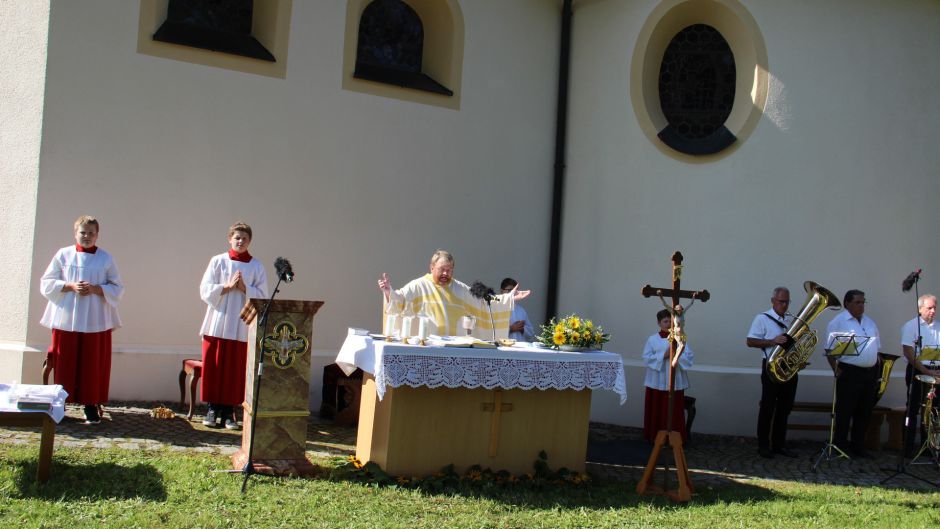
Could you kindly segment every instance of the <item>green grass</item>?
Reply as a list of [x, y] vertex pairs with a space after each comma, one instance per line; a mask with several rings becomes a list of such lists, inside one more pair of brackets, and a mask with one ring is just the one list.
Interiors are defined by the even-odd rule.
[[247, 494], [240, 494], [242, 475], [212, 472], [229, 468], [228, 457], [161, 451], [100, 450], [56, 448], [51, 481], [41, 487], [35, 482], [36, 446], [0, 445], [0, 527], [173, 527], [237, 528], [296, 527], [430, 528], [449, 527], [486, 528], [680, 527], [703, 528], [734, 527], [750, 528], [767, 527], [884, 527], [895, 528], [936, 527], [940, 521], [940, 492], [913, 492], [870, 487], [860, 488], [785, 482], [752, 482], [700, 490], [689, 505], [675, 505], [659, 497], [642, 497], [633, 492], [634, 484], [598, 483], [537, 489], [525, 486], [505, 487], [493, 483], [471, 486], [464, 483], [449, 493], [434, 494], [411, 489], [363, 484], [351, 478], [341, 460], [315, 461], [332, 469], [330, 476], [318, 479], [252, 477]]

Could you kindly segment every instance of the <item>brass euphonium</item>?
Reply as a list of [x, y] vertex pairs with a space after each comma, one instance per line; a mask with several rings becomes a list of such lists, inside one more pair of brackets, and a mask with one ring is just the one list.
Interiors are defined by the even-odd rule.
[[785, 333], [788, 339], [784, 345], [776, 345], [772, 350], [767, 362], [768, 372], [772, 379], [780, 383], [786, 382], [791, 379], [805, 366], [817, 343], [816, 332], [809, 327], [810, 323], [827, 308], [837, 309], [841, 308], [841, 304], [833, 293], [813, 281], [805, 281], [804, 286], [808, 296], [802, 307]]
[[877, 393], [877, 399], [881, 398], [885, 392], [888, 384], [891, 371], [895, 362], [900, 357], [897, 355], [893, 355], [881, 353], [882, 365], [881, 376]]

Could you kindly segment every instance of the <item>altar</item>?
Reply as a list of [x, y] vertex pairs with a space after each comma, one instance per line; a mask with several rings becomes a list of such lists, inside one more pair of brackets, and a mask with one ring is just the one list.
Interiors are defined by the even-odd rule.
[[362, 391], [356, 457], [363, 462], [373, 461], [391, 475], [422, 476], [432, 474], [451, 463], [459, 473], [473, 465], [520, 474], [530, 473], [540, 451], [546, 451], [550, 468], [584, 472], [592, 389], [615, 390], [623, 404], [627, 397], [622, 357], [605, 351], [563, 352], [526, 345], [494, 349], [408, 345], [349, 334], [335, 361], [347, 374], [360, 367], [365, 373]]

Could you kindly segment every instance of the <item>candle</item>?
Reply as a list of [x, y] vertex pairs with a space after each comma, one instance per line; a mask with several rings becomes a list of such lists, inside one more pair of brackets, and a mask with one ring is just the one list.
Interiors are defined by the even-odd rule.
[[418, 335], [419, 339], [424, 340], [428, 339], [428, 322], [426, 317], [420, 317], [419, 320]]
[[411, 329], [414, 316], [402, 316], [402, 322], [401, 337], [403, 341], [411, 336]]
[[398, 315], [396, 314], [389, 314], [386, 316], [385, 329], [385, 334], [387, 337], [391, 337], [395, 335], [395, 328], [397, 323]]

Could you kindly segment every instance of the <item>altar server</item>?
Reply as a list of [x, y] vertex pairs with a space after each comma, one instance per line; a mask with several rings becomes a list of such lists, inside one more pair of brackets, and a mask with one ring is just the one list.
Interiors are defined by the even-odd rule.
[[265, 298], [268, 294], [265, 268], [259, 260], [252, 257], [248, 251], [252, 238], [251, 226], [239, 221], [230, 227], [228, 233], [229, 251], [211, 258], [200, 285], [200, 297], [208, 306], [201, 330], [203, 338], [201, 400], [208, 403], [208, 411], [203, 421], [204, 426], [216, 427], [218, 421], [228, 429], [238, 429], [239, 425], [232, 410], [243, 402], [245, 393], [248, 327], [239, 317], [240, 311], [248, 298]]
[[48, 302], [40, 323], [53, 330], [49, 351], [54, 370], [54, 380], [68, 392], [68, 401], [84, 405], [85, 424], [100, 423], [99, 405], [108, 401], [111, 364], [111, 331], [121, 326], [117, 309], [124, 287], [112, 256], [96, 246], [100, 225], [96, 218], [86, 215], [78, 218], [74, 224], [75, 244], [58, 250], [41, 278], [41, 292]]
[[[666, 430], [668, 409], [670, 346], [669, 332], [672, 325], [672, 318], [669, 310], [663, 309], [656, 314], [659, 331], [648, 338], [643, 351], [643, 360], [647, 367], [645, 378], [646, 387], [643, 438], [653, 443], [659, 430]], [[684, 442], [688, 437], [684, 419], [684, 390], [689, 387], [689, 380], [686, 371], [693, 366], [693, 352], [687, 343], [675, 369], [675, 380], [672, 415], [672, 430], [680, 433]]]
[[524, 299], [531, 291], [521, 291], [514, 288], [508, 293], [494, 296], [490, 305], [493, 323], [486, 302], [474, 296], [467, 285], [453, 278], [454, 257], [446, 250], [437, 250], [431, 257], [429, 273], [406, 284], [400, 289], [394, 290], [387, 274], [383, 273], [377, 284], [384, 295], [386, 313], [428, 314], [432, 319], [429, 333], [444, 336], [456, 336], [461, 316], [473, 316], [476, 320], [476, 333], [478, 337], [491, 338], [494, 322], [498, 338], [507, 338], [510, 316], [515, 302]]
[[[509, 334], [509, 338], [518, 341], [532, 342], [536, 340], [537, 336], [533, 325], [529, 319], [527, 313], [520, 303], [516, 303], [513, 308], [510, 319]], [[502, 294], [511, 293], [514, 288], [517, 288], [518, 282], [512, 278], [508, 277], [503, 279], [500, 285]]]

